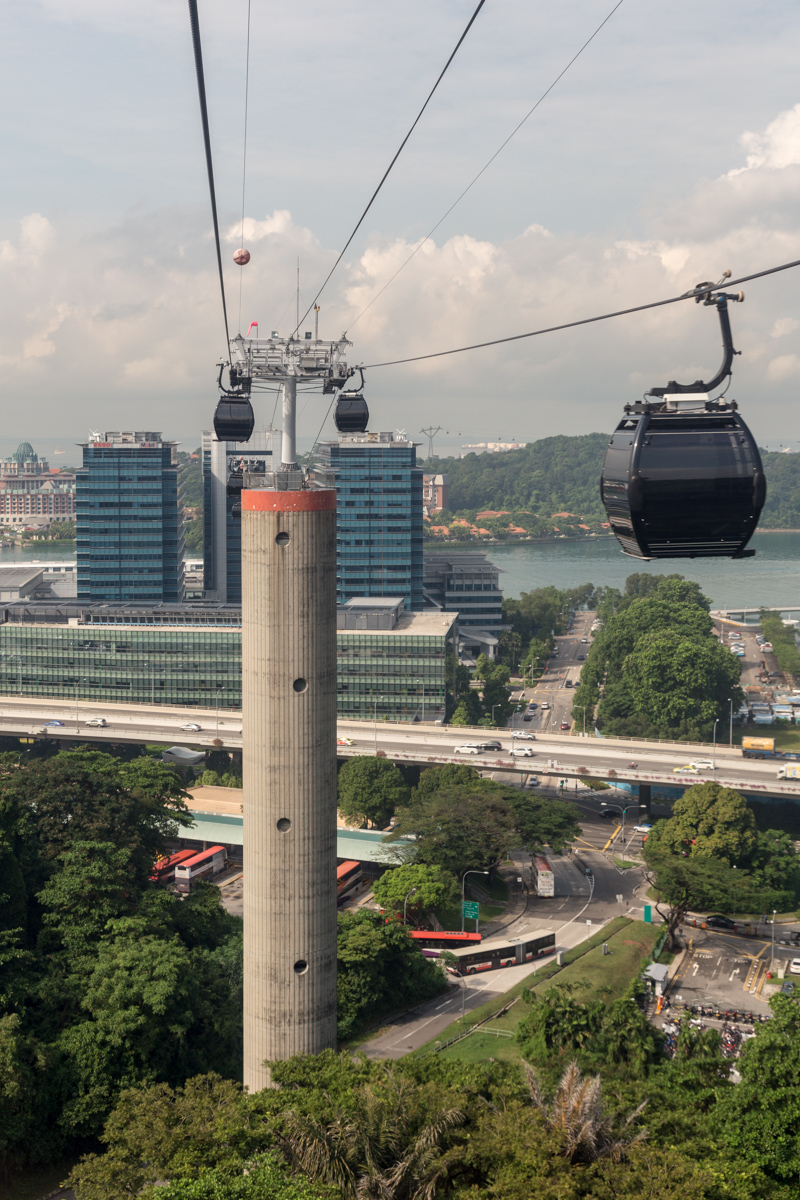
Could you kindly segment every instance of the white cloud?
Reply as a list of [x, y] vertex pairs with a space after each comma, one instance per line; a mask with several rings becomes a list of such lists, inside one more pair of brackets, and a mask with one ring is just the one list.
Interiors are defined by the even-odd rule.
[[800, 164], [800, 102], [792, 108], [781, 113], [759, 133], [747, 131], [741, 135], [741, 144], [748, 153], [745, 167], [740, 167], [729, 172], [729, 177], [763, 167], [779, 170], [792, 165]]
[[779, 382], [795, 378], [800, 376], [800, 357], [794, 353], [777, 357], [768, 364], [766, 374], [768, 380]]
[[800, 329], [800, 320], [789, 317], [778, 319], [773, 327], [770, 336], [774, 339], [786, 336]]

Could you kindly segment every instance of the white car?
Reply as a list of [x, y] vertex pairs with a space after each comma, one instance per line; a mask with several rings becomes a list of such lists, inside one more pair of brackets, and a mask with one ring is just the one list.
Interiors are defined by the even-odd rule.
[[772, 652], [773, 648], [771, 642], [764, 642], [761, 646], [762, 652]]
[[789, 968], [789, 972], [793, 974], [800, 974], [800, 958], [794, 958], [791, 962]]
[[518, 757], [534, 757], [534, 751], [528, 747], [516, 746], [512, 746], [510, 750], [510, 755]]
[[715, 770], [714, 766], [711, 760], [703, 759], [695, 760], [690, 763], [691, 767], [698, 770]]
[[475, 745], [469, 744], [463, 744], [465, 745], [455, 747], [453, 752], [456, 754], [479, 754], [480, 752], [479, 748]]
[[184, 732], [199, 732], [202, 728], [200, 724], [194, 723], [188, 723], [181, 726], [180, 730]]
[[542, 710], [549, 710], [550, 708], [550, 704], [545, 701], [540, 704], [541, 711]]
[[633, 827], [633, 833], [646, 834], [651, 830], [652, 826], [648, 824], [644, 823], [645, 824], [640, 824]]
[[95, 727], [104, 728], [108, 725], [106, 719], [101, 717], [88, 719], [84, 724], [89, 727]]
[[535, 735], [523, 730], [516, 730], [512, 732], [512, 738], [532, 741], [536, 740]]

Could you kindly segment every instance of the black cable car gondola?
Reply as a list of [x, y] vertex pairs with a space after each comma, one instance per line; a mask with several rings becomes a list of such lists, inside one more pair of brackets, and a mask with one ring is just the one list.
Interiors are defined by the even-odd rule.
[[672, 381], [665, 387], [653, 388], [645, 400], [625, 407], [625, 415], [612, 436], [606, 451], [600, 493], [612, 529], [625, 554], [645, 560], [684, 557], [749, 557], [756, 552], [745, 548], [756, 527], [766, 496], [765, 476], [756, 442], [737, 411], [736, 401], [710, 400], [708, 394], [730, 375], [734, 353], [726, 301], [743, 300], [744, 296], [707, 292], [714, 284], [698, 284], [696, 300], [717, 307], [722, 332], [724, 356], [720, 370], [712, 381], [683, 385]]
[[362, 370], [360, 373], [361, 377], [359, 390], [352, 392], [339, 392], [334, 413], [334, 419], [337, 430], [342, 434], [361, 433], [366, 431], [369, 420], [369, 410], [363, 394], [364, 379]]
[[254, 426], [254, 415], [249, 396], [250, 379], [239, 374], [235, 367], [230, 368], [230, 386], [242, 390], [226, 391], [222, 386], [222, 372], [225, 366], [221, 366], [218, 383], [222, 392], [213, 419], [214, 428], [217, 438], [222, 441], [245, 442], [250, 439]]

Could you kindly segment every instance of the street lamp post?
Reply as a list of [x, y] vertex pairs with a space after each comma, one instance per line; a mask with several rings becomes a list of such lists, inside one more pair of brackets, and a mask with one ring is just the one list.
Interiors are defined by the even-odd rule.
[[375, 697], [374, 704], [374, 746], [375, 752], [377, 755], [377, 707], [379, 700], [384, 700], [384, 695], [379, 697]]
[[221, 685], [216, 688], [215, 700], [216, 720], [216, 727], [215, 740], [219, 742], [219, 700], [221, 691], [225, 690], [225, 685]]
[[732, 748], [732, 736], [733, 714], [732, 710], [733, 700], [732, 698], [729, 699], [730, 707], [730, 713], [729, 736], [729, 744]]
[[403, 924], [406, 925], [406, 911], [407, 901], [410, 896], [418, 891], [418, 888], [415, 886], [410, 889], [406, 894], [404, 898], [403, 913]]
[[716, 734], [717, 726], [719, 723], [719, 718], [717, 718], [714, 723], [713, 736], [712, 765], [712, 771], [715, 771], [716, 767], [716, 761], [715, 757], [716, 753]]
[[468, 874], [475, 873], [489, 875], [489, 871], [472, 869], [464, 872], [461, 883], [461, 903], [462, 931], [463, 933], [465, 930], [464, 904], [465, 900], [465, 881]]
[[772, 947], [771, 966], [771, 970], [774, 971], [774, 960], [775, 924], [776, 910], [773, 910], [772, 929]]
[[501, 706], [501, 702], [499, 702], [492, 705], [491, 714], [491, 721], [494, 726], [494, 712], [497, 707]]
[[631, 804], [624, 807], [616, 805], [610, 805], [605, 802], [601, 802], [601, 807], [613, 807], [618, 809], [622, 815], [622, 865], [625, 866], [625, 823], [627, 811], [631, 808], [641, 808], [642, 804]]

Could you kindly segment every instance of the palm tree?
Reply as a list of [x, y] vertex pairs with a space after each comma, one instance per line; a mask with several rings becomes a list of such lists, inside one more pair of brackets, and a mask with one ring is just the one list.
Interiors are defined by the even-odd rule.
[[646, 1132], [642, 1130], [632, 1136], [627, 1132], [646, 1106], [646, 1100], [624, 1120], [620, 1129], [614, 1131], [615, 1119], [603, 1113], [601, 1077], [584, 1078], [575, 1061], [567, 1067], [550, 1103], [544, 1096], [535, 1072], [525, 1061], [525, 1070], [532, 1100], [544, 1117], [551, 1131], [563, 1139], [564, 1155], [573, 1163], [592, 1163], [605, 1156], [616, 1162], [621, 1161], [629, 1149], [646, 1138]]
[[349, 1111], [338, 1110], [328, 1123], [292, 1111], [288, 1114], [283, 1138], [296, 1163], [312, 1180], [335, 1185], [347, 1200], [432, 1200], [438, 1184], [446, 1177], [459, 1152], [445, 1147], [448, 1133], [465, 1122], [465, 1114], [456, 1109], [441, 1108], [430, 1111], [416, 1083], [387, 1073], [379, 1086], [364, 1085], [354, 1094], [355, 1104]]

